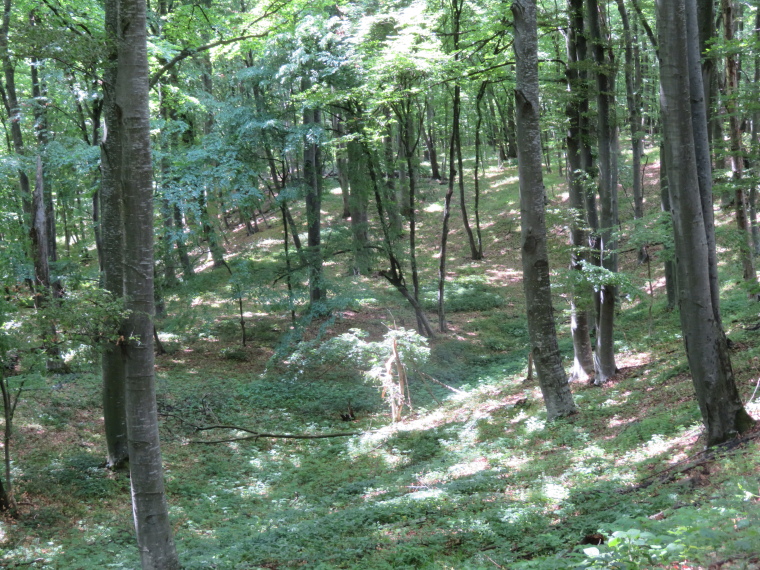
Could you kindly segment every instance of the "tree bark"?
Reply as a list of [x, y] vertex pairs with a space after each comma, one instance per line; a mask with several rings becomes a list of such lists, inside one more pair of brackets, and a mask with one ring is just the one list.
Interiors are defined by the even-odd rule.
[[[5, 85], [0, 90], [10, 126], [10, 138], [12, 142], [13, 150], [21, 159], [26, 153], [21, 126], [21, 110], [18, 99], [15, 77], [15, 68], [9, 45], [9, 31], [12, 6], [11, 0], [4, 0], [4, 7], [2, 23], [0, 27], [0, 59], [2, 63]], [[23, 213], [27, 216], [31, 216], [31, 189], [29, 179], [22, 165], [18, 170], [19, 183]]]
[[[664, 271], [667, 303], [667, 307], [670, 311], [678, 305], [678, 296], [677, 276], [675, 254], [669, 246], [663, 249], [664, 255]], [[662, 211], [672, 218], [672, 211], [668, 186], [667, 165], [664, 146], [661, 145], [660, 150], [661, 161], [660, 162], [660, 185], [661, 207]]]
[[172, 535], [164, 486], [155, 390], [153, 336], [154, 293], [153, 226], [153, 200], [148, 81], [146, 0], [120, 0], [118, 16], [119, 35], [117, 73], [114, 93], [121, 138], [121, 177], [124, 212], [124, 291], [130, 313], [126, 331], [126, 403], [133, 510], [138, 544], [143, 569], [177, 569], [179, 564]]
[[704, 166], [699, 168], [700, 157], [695, 140], [707, 132], [707, 117], [704, 111], [695, 113], [693, 107], [701, 103], [704, 107], [704, 96], [697, 33], [696, 0], [657, 0], [661, 62], [661, 101], [668, 183], [672, 208], [677, 260], [680, 314], [683, 337], [696, 394], [706, 430], [707, 446], [718, 444], [752, 428], [754, 422], [744, 409], [736, 387], [725, 335], [722, 329], [717, 294], [712, 289], [710, 244], [715, 242], [707, 237], [712, 228], [705, 220], [712, 215], [712, 205], [705, 211], [699, 176], [709, 170]]
[[583, 0], [568, 0], [569, 24], [567, 39], [567, 52], [568, 56], [567, 77], [570, 94], [566, 110], [568, 119], [567, 146], [568, 177], [570, 216], [571, 267], [577, 274], [570, 297], [571, 317], [571, 332], [574, 349], [574, 361], [569, 378], [574, 381], [587, 381], [594, 376], [594, 364], [592, 346], [590, 338], [590, 316], [589, 311], [592, 295], [591, 288], [581, 275], [583, 263], [589, 257], [582, 252], [586, 249], [588, 239], [585, 197], [586, 176], [581, 153], [584, 144], [581, 127], [582, 118], [581, 107], [586, 98], [585, 77], [581, 76], [581, 69], [585, 62], [580, 59], [581, 50], [579, 45], [580, 37], [584, 34], [583, 15]]
[[[644, 199], [642, 186], [641, 161], [643, 150], [642, 123], [640, 110], [641, 106], [641, 97], [640, 92], [641, 86], [640, 67], [637, 60], [638, 39], [634, 37], [624, 0], [616, 0], [624, 30], [625, 48], [625, 80], [632, 153], [631, 171], [632, 175], [632, 191], [634, 206], [634, 218], [639, 219], [643, 218]], [[644, 246], [639, 252], [639, 262], [646, 262], [646, 252]]]
[[310, 303], [315, 304], [325, 300], [325, 293], [322, 268], [323, 261], [321, 247], [321, 209], [322, 187], [322, 162], [320, 145], [318, 140], [321, 120], [321, 113], [314, 109], [305, 109], [303, 116], [304, 125], [312, 129], [310, 133], [304, 140], [304, 170], [306, 193], [307, 240], [308, 250]]
[[524, 287], [526, 300], [530, 341], [538, 378], [547, 410], [547, 419], [551, 420], [574, 413], [576, 409], [561, 359], [557, 342], [551, 294], [544, 206], [545, 192], [541, 167], [542, 160], [540, 131], [536, 7], [535, 0], [517, 0], [510, 6], [514, 17], [516, 70], [515, 104], [517, 123], [518, 162], [520, 185], [521, 223], [521, 243]]
[[430, 163], [431, 165], [431, 177], [435, 180], [441, 180], [440, 170], [438, 162], [438, 155], [436, 147], [435, 127], [435, 123], [434, 119], [435, 115], [435, 111], [432, 103], [429, 97], [425, 101], [426, 117], [426, 121], [425, 140]]
[[365, 164], [366, 158], [360, 143], [354, 139], [347, 143], [347, 177], [349, 181], [349, 203], [353, 244], [353, 272], [357, 275], [368, 275], [370, 268], [368, 222], [368, 216], [367, 212], [369, 191], [368, 190], [368, 169]]
[[[596, 65], [598, 128], [599, 181], [598, 186], [601, 210], [599, 235], [600, 239], [600, 254], [602, 266], [610, 272], [617, 272], [617, 245], [614, 239], [614, 233], [618, 225], [617, 182], [617, 130], [614, 109], [614, 64], [611, 54], [605, 55], [606, 40], [602, 34], [600, 7], [597, 0], [587, 0], [587, 10], [593, 57]], [[597, 327], [595, 361], [595, 384], [603, 384], [617, 372], [614, 349], [614, 319], [617, 291], [616, 286], [607, 283], [600, 286], [597, 313]]]
[[[106, 44], [103, 90], [103, 113], [106, 129], [101, 140], [101, 186], [100, 190], [102, 255], [104, 288], [117, 298], [123, 298], [124, 287], [122, 257], [124, 249], [124, 231], [122, 195], [122, 142], [121, 125], [115, 99], [118, 58], [118, 24], [119, 0], [108, 0], [105, 5], [105, 30], [111, 40]], [[103, 353], [101, 364], [104, 423], [108, 466], [113, 469], [120, 469], [124, 467], [129, 456], [127, 431], [125, 379], [124, 340], [108, 345]], [[124, 324], [118, 333], [121, 339], [125, 338]]]
[[750, 286], [750, 296], [757, 295], [757, 281], [754, 264], [752, 242], [747, 212], [749, 208], [747, 197], [743, 187], [744, 161], [744, 151], [742, 142], [741, 121], [737, 101], [739, 94], [739, 65], [738, 56], [731, 44], [734, 42], [736, 21], [734, 13], [735, 9], [733, 0], [721, 0], [724, 29], [724, 38], [729, 48], [726, 58], [726, 94], [725, 101], [729, 122], [730, 159], [734, 192], [735, 221], [741, 236], [739, 256], [742, 263], [744, 281]]

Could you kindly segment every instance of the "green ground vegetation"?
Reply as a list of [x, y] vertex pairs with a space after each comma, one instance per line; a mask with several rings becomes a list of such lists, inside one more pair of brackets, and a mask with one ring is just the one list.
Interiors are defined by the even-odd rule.
[[[520, 569], [757, 568], [760, 561], [760, 495], [756, 440], [704, 452], [701, 424], [681, 341], [677, 314], [665, 308], [661, 245], [652, 245], [650, 266], [638, 264], [636, 239], [643, 229], [622, 225], [621, 258], [624, 277], [616, 335], [620, 373], [605, 386], [572, 385], [580, 414], [547, 425], [537, 382], [527, 379], [528, 333], [521, 287], [516, 169], [488, 169], [481, 205], [485, 260], [469, 261], [461, 222], [452, 215], [447, 303], [451, 332], [428, 342], [410, 333], [414, 314], [380, 276], [351, 276], [345, 256], [326, 256], [330, 295], [327, 310], [306, 317], [304, 274], [295, 273], [290, 297], [283, 278], [282, 228], [272, 216], [270, 228], [246, 238], [243, 231], [230, 232], [232, 278], [225, 268], [201, 271], [195, 278], [163, 292], [166, 310], [156, 323], [166, 353], [157, 358], [158, 397], [169, 504], [181, 561], [185, 569], [367, 568]], [[65, 374], [37, 374], [33, 365], [20, 363], [8, 382], [12, 388], [27, 379], [17, 407], [11, 453], [19, 515], [0, 520], [0, 566], [11, 568], [99, 569], [140, 567], [132, 525], [128, 476], [103, 469], [104, 453], [97, 354], [83, 338], [67, 345]], [[722, 248], [723, 318], [733, 345], [733, 363], [742, 396], [753, 416], [760, 416], [760, 400], [753, 400], [759, 369], [758, 309], [741, 287], [740, 265]], [[560, 178], [548, 180], [557, 315], [561, 347], [568, 363], [572, 355], [567, 308], [566, 196]], [[433, 309], [443, 185], [425, 182], [420, 217], [420, 263], [425, 307]], [[411, 405], [393, 424], [377, 378], [395, 334], [408, 371]], [[335, 191], [325, 193], [325, 251], [340, 251], [350, 233], [340, 215], [340, 196]], [[19, 335], [31, 311], [6, 302], [5, 335]], [[355, 433], [321, 440], [254, 437], [255, 433], [315, 435]], [[648, 206], [655, 220], [659, 188], [647, 187]], [[237, 300], [243, 303], [247, 342], [242, 346]], [[729, 223], [719, 213], [719, 239], [730, 239]]]

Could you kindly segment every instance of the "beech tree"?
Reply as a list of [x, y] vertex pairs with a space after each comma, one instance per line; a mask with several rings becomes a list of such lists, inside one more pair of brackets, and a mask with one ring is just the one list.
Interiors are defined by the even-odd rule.
[[545, 215], [545, 188], [543, 183], [541, 137], [539, 114], [538, 49], [535, 0], [518, 0], [512, 4], [511, 9], [514, 16], [516, 71], [515, 102], [517, 125], [518, 164], [520, 185], [521, 245], [524, 287], [531, 349], [549, 420], [572, 414], [576, 409], [559, 353], [554, 319], [548, 258]]
[[122, 262], [126, 307], [130, 312], [125, 328], [126, 369], [125, 378], [125, 397], [129, 460], [134, 519], [143, 570], [180, 568], [174, 545], [165, 494], [159, 437], [154, 371], [153, 316], [155, 311], [153, 277], [154, 273], [153, 244], [153, 178], [150, 135], [146, 14], [146, 0], [118, 0], [116, 22], [117, 59], [113, 90], [114, 95], [116, 134], [119, 138], [119, 175], [123, 204], [123, 253]]
[[661, 80], [661, 105], [668, 187], [671, 202], [677, 262], [680, 316], [684, 342], [697, 398], [707, 433], [707, 446], [716, 445], [751, 428], [755, 423], [745, 410], [736, 388], [726, 337], [721, 324], [718, 291], [711, 275], [717, 268], [711, 268], [715, 255], [710, 250], [714, 245], [711, 195], [707, 194], [698, 173], [709, 171], [709, 157], [698, 150], [706, 148], [707, 124], [698, 39], [696, 0], [657, 0]]

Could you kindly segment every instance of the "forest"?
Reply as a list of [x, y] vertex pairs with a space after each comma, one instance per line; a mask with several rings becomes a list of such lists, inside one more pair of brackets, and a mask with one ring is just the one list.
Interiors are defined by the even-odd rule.
[[0, 567], [67, 569], [561, 569], [760, 569], [760, 429], [760, 292], [756, 264], [760, 255], [757, 195], [760, 179], [760, 2], [754, 0], [369, 0], [4, 0], [0, 34], [2, 149], [0, 153], [0, 446]]

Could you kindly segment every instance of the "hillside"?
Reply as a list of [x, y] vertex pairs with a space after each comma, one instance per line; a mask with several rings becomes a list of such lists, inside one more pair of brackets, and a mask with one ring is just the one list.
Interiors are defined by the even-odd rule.
[[[156, 325], [165, 353], [157, 358], [158, 399], [168, 498], [180, 558], [185, 569], [322, 568], [508, 568], [512, 569], [607, 568], [760, 568], [760, 495], [756, 433], [707, 452], [681, 339], [677, 311], [666, 310], [660, 242], [650, 246], [650, 263], [638, 264], [637, 245], [645, 231], [626, 222], [621, 229], [621, 267], [625, 275], [616, 329], [619, 375], [602, 387], [572, 384], [580, 414], [547, 425], [537, 381], [528, 375], [527, 328], [521, 281], [516, 169], [490, 167], [481, 203], [485, 260], [470, 261], [458, 212], [452, 217], [447, 308], [452, 331], [427, 342], [412, 334], [415, 316], [398, 293], [379, 274], [380, 258], [371, 276], [351, 276], [345, 254], [328, 255], [329, 311], [293, 326], [284, 270], [282, 227], [274, 210], [258, 222], [262, 231], [246, 237], [244, 225], [224, 231], [230, 270], [206, 268], [190, 281], [163, 291], [166, 309]], [[21, 515], [0, 521], [0, 564], [8, 568], [138, 568], [127, 475], [103, 469], [104, 450], [98, 355], [84, 348], [69, 355], [70, 372], [46, 377], [20, 395], [11, 454]], [[754, 399], [760, 371], [757, 309], [740, 285], [741, 265], [730, 256], [731, 216], [718, 212], [723, 319], [732, 344], [732, 362], [743, 399], [754, 418], [760, 418], [760, 399]], [[560, 348], [568, 363], [572, 358], [567, 300], [566, 196], [563, 179], [555, 174], [546, 178]], [[433, 317], [443, 186], [424, 180], [419, 223], [420, 270], [426, 308]], [[408, 369], [411, 406], [395, 424], [380, 389], [364, 372], [387, 358], [394, 334]], [[339, 190], [324, 195], [325, 251], [340, 252], [351, 230], [341, 217]], [[659, 211], [656, 165], [649, 165], [645, 179], [648, 213]], [[304, 313], [302, 274], [294, 273], [292, 303], [297, 315]], [[621, 220], [631, 219], [632, 206], [621, 192]], [[245, 318], [246, 346], [241, 346], [240, 307]]]

